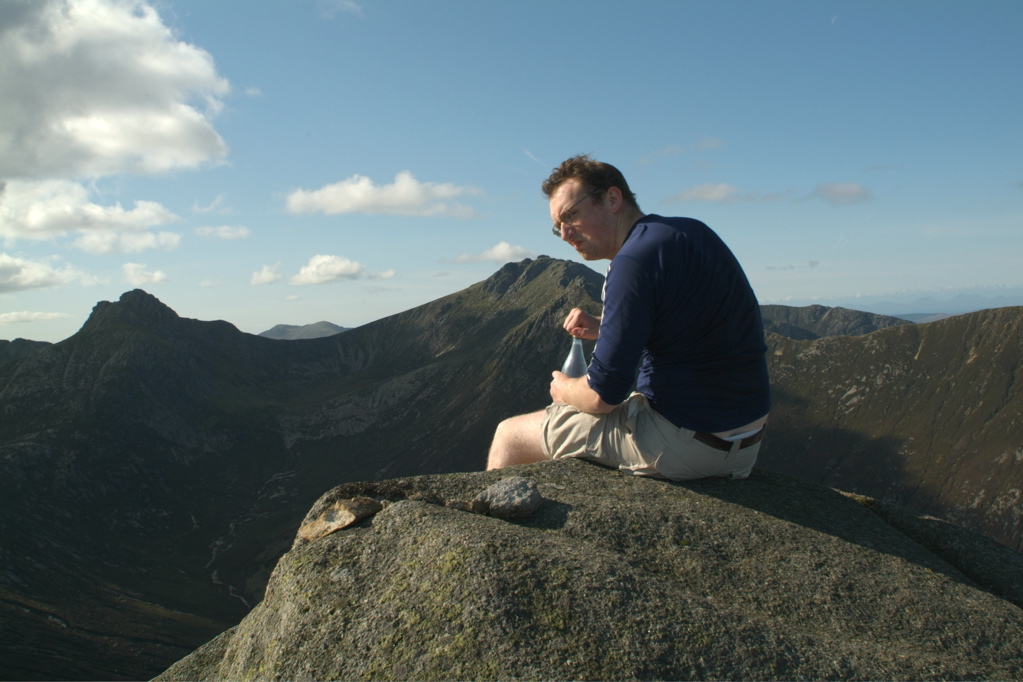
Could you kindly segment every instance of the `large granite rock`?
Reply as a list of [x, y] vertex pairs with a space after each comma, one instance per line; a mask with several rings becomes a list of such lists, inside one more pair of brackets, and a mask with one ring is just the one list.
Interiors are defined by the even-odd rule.
[[[494, 471], [340, 485], [318, 501], [305, 520], [309, 524], [345, 500], [367, 497], [380, 501], [383, 510], [357, 524], [310, 541], [299, 536], [275, 568], [263, 601], [241, 622], [167, 670], [159, 679], [1017, 679], [1023, 675], [1023, 557], [992, 541], [952, 525], [779, 475], [757, 471], [746, 481], [710, 480], [680, 484], [632, 477], [576, 460]], [[506, 520], [471, 511], [478, 496], [490, 486], [513, 475], [532, 479], [544, 500], [532, 515]]]

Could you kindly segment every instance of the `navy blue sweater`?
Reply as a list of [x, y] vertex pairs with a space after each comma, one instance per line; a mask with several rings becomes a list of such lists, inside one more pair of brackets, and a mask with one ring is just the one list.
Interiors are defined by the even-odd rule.
[[587, 382], [607, 404], [618, 404], [627, 397], [633, 386], [647, 397], [652, 407], [676, 426], [704, 432], [721, 432], [740, 427], [763, 416], [770, 411], [770, 388], [765, 354], [766, 348], [758, 302], [743, 270], [727, 246], [709, 227], [697, 220], [646, 215], [635, 224], [608, 269], [599, 338], [590, 363]]

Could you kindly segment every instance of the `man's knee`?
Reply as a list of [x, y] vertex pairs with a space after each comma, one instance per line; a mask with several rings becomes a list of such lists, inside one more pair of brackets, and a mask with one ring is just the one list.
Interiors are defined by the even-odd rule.
[[510, 438], [514, 432], [514, 423], [515, 417], [503, 419], [496, 427], [494, 434], [494, 441], [504, 441]]
[[496, 428], [488, 457], [487, 469], [495, 469], [513, 465], [542, 461], [547, 458], [542, 446], [542, 422], [545, 414], [541, 412], [512, 417], [501, 421]]
[[541, 448], [542, 428], [544, 413], [540, 412], [510, 417], [500, 422], [495, 431], [495, 440], [499, 439], [503, 442], [516, 444], [520, 446]]

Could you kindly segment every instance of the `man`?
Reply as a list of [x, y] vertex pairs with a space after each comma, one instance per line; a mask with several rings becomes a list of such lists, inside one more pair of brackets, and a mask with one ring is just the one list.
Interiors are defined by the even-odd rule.
[[598, 340], [586, 376], [573, 379], [555, 370], [549, 391], [554, 403], [542, 411], [510, 418], [499, 424], [489, 453], [487, 469], [568, 457], [580, 457], [636, 474], [678, 480], [711, 477], [747, 478], [755, 462], [771, 402], [761, 317], [756, 298], [735, 256], [711, 229], [697, 220], [643, 214], [619, 169], [582, 155], [565, 160], [542, 185], [549, 202], [554, 232], [586, 260], [609, 259], [601, 319], [573, 308], [563, 326], [572, 336]]

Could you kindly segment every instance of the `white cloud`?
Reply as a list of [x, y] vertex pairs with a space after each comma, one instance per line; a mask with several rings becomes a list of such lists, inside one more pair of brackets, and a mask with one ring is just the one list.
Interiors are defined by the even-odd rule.
[[724, 142], [719, 138], [703, 135], [694, 146], [698, 149], [709, 150], [722, 148], [724, 146]]
[[50, 240], [75, 232], [81, 236], [71, 245], [93, 254], [120, 253], [132, 253], [154, 248], [175, 249], [180, 241], [180, 235], [169, 232], [152, 233], [147, 231], [150, 227], [178, 220], [178, 216], [156, 202], [137, 201], [132, 209], [124, 209], [119, 202], [111, 206], [102, 206], [91, 201], [89, 190], [79, 183], [62, 180], [47, 180], [36, 182], [13, 181], [0, 186], [0, 236], [10, 243], [19, 239]]
[[332, 17], [339, 11], [355, 15], [361, 17], [363, 12], [362, 3], [358, 0], [319, 0], [319, 4], [324, 14], [329, 17]]
[[208, 214], [220, 208], [224, 200], [224, 194], [218, 194], [210, 204], [202, 207], [197, 201], [194, 205], [193, 203], [192, 211], [199, 214]]
[[365, 266], [360, 263], [351, 260], [344, 257], [331, 255], [315, 255], [309, 260], [308, 264], [302, 267], [297, 275], [292, 277], [290, 283], [294, 285], [302, 285], [326, 283], [331, 281], [356, 279], [362, 276], [365, 271]]
[[93, 177], [121, 173], [152, 173], [219, 160], [226, 155], [226, 146], [210, 122], [231, 86], [217, 74], [211, 55], [200, 48], [177, 40], [146, 0], [40, 0], [35, 2], [5, 3], [0, 28], [0, 178], [12, 179]]
[[462, 264], [492, 261], [503, 264], [509, 262], [518, 261], [527, 258], [535, 258], [537, 254], [520, 246], [512, 246], [507, 241], [503, 241], [479, 254], [474, 255], [470, 254], [462, 254], [456, 257], [453, 262]]
[[272, 266], [266, 265], [262, 266], [261, 270], [252, 274], [250, 281], [250, 285], [257, 286], [255, 285], [270, 284], [278, 281], [283, 278], [279, 271], [282, 264], [278, 263]]
[[688, 145], [676, 144], [670, 144], [651, 153], [643, 155], [638, 159], [638, 163], [642, 165], [651, 165], [660, 162], [661, 160], [680, 156], [689, 153], [694, 150], [699, 151], [709, 151], [718, 149], [724, 146], [724, 142], [721, 139], [705, 135], [699, 138], [696, 142]]
[[448, 202], [453, 198], [466, 194], [476, 194], [480, 190], [466, 186], [457, 186], [450, 183], [421, 183], [407, 170], [397, 174], [393, 183], [386, 185], [377, 185], [368, 177], [357, 175], [313, 191], [295, 190], [287, 198], [287, 209], [293, 213], [349, 214], [353, 213], [416, 216], [448, 216], [465, 219], [478, 216], [470, 207]]
[[642, 156], [638, 159], [638, 163], [642, 165], [651, 165], [658, 162], [663, 159], [677, 156], [683, 154], [686, 149], [683, 145], [672, 144]]
[[50, 313], [21, 311], [23, 312], [13, 312], [0, 314], [0, 324], [11, 323], [33, 322], [50, 320], [64, 318], [69, 315], [62, 313]]
[[195, 232], [198, 236], [226, 240], [233, 240], [246, 238], [250, 236], [251, 232], [247, 227], [241, 226], [223, 226], [211, 227], [198, 227]]
[[38, 182], [9, 182], [0, 186], [0, 236], [10, 239], [50, 239], [71, 232], [91, 230], [141, 230], [180, 219], [176, 215], [158, 203], [149, 201], [136, 201], [133, 209], [125, 210], [119, 202], [111, 206], [101, 206], [90, 201], [90, 191], [79, 183], [61, 180], [46, 180]]
[[523, 148], [522, 151], [528, 158], [534, 162], [543, 166], [547, 166], [544, 164], [527, 148]]
[[868, 200], [871, 196], [870, 190], [857, 183], [832, 182], [818, 185], [809, 197], [823, 199], [835, 205], [842, 205], [862, 202]]
[[16, 258], [4, 253], [0, 253], [0, 293], [4, 293], [61, 286], [75, 279], [82, 279], [82, 274], [69, 266], [57, 269], [46, 263], [37, 262]]
[[728, 183], [708, 183], [684, 190], [668, 198], [665, 202], [701, 202], [725, 204], [731, 204], [743, 202], [772, 202], [796, 198], [792, 189], [781, 192], [763, 194], [755, 192], [740, 192], [737, 187]]
[[736, 186], [725, 183], [717, 183], [719, 184], [708, 183], [682, 191], [672, 197], [673, 200], [682, 201], [707, 202], [720, 203], [732, 203], [740, 200]]
[[153, 271], [146, 271], [146, 264], [130, 263], [125, 263], [122, 268], [126, 282], [133, 286], [141, 286], [161, 282], [167, 279], [167, 274], [159, 270]]
[[127, 232], [121, 233], [105, 231], [85, 233], [73, 242], [73, 246], [93, 255], [102, 255], [116, 253], [137, 253], [152, 249], [174, 250], [179, 245], [181, 238], [179, 234], [168, 232]]

